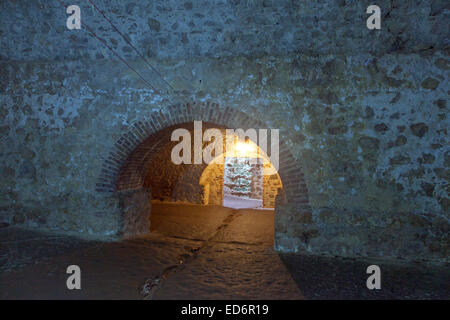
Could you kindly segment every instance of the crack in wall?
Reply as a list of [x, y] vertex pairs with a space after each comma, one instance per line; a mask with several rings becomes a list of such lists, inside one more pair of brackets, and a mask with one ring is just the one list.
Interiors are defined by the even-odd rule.
[[159, 276], [147, 279], [141, 287], [140, 292], [144, 300], [152, 300], [156, 292], [163, 287], [164, 282], [171, 276], [183, 270], [186, 266], [189, 263], [196, 259], [201, 250], [219, 243], [223, 243], [219, 240], [224, 236], [224, 231], [232, 221], [240, 215], [237, 210], [233, 210], [222, 222], [222, 223], [211, 237], [206, 240], [202, 240], [202, 243], [196, 247], [186, 248], [187, 252], [177, 257], [177, 263], [166, 267]]

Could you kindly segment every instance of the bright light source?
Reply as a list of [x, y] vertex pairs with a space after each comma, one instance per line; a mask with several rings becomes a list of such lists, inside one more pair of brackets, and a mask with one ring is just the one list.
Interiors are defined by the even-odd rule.
[[249, 143], [241, 142], [237, 142], [235, 146], [235, 149], [238, 153], [247, 154], [254, 152], [255, 152], [255, 148], [253, 144]]

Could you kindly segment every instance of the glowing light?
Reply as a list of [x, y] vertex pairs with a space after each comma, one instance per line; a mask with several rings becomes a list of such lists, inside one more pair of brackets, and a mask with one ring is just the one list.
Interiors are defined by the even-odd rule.
[[249, 154], [256, 151], [254, 144], [242, 142], [237, 142], [235, 145], [235, 149], [238, 153], [243, 154]]

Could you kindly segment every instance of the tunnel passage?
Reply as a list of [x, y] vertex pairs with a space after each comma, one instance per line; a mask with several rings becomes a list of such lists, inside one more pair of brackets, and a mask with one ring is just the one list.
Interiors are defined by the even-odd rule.
[[235, 135], [231, 150], [227, 150], [212, 161], [203, 172], [199, 182], [203, 187], [203, 204], [215, 204], [238, 209], [241, 208], [274, 208], [276, 197], [282, 188], [282, 184], [281, 179], [277, 171], [267, 155], [258, 145], [249, 139], [241, 140]]
[[[139, 233], [145, 233], [147, 212], [151, 212], [150, 218], [151, 230], [179, 237], [201, 238], [203, 234], [220, 226], [222, 220], [233, 211], [220, 208], [223, 207], [235, 209], [263, 209], [263, 176], [266, 182], [266, 208], [270, 208], [269, 204], [274, 202], [279, 189], [270, 188], [269, 181], [275, 181], [281, 189], [281, 182], [277, 173], [269, 158], [256, 144], [248, 139], [240, 141], [236, 135], [233, 139], [232, 147], [229, 151], [226, 145], [227, 135], [225, 128], [211, 123], [202, 123], [202, 138], [208, 129], [219, 129], [222, 137], [221, 141], [223, 152], [218, 155], [213, 151], [214, 159], [207, 165], [204, 160], [201, 164], [189, 163], [175, 164], [172, 159], [173, 152], [180, 141], [171, 141], [173, 131], [182, 129], [186, 131], [190, 137], [188, 154], [194, 158], [194, 144], [192, 140], [195, 135], [193, 123], [182, 123], [164, 129], [148, 138], [143, 144], [152, 146], [144, 156], [145, 161], [144, 165], [143, 190], [148, 190], [148, 194], [143, 193], [142, 198], [132, 200], [136, 202], [135, 213], [126, 212], [140, 219], [126, 217], [132, 223], [127, 226], [128, 230], [126, 234], [133, 234], [133, 230], [139, 230]], [[118, 181], [117, 188], [126, 192], [130, 188], [128, 176], [124, 174], [131, 168], [125, 165]], [[249, 211], [254, 220], [259, 218], [255, 211]], [[210, 143], [203, 141], [201, 145], [204, 150]], [[168, 203], [185, 204], [177, 206], [167, 206]], [[201, 205], [216, 206], [215, 208], [202, 208]], [[151, 207], [144, 204], [150, 200], [152, 201]], [[273, 230], [273, 212], [270, 224]], [[206, 230], [200, 230], [199, 226], [203, 226]], [[270, 179], [269, 175], [279, 179]], [[248, 150], [242, 150], [246, 146]]]
[[[208, 165], [204, 164], [175, 165], [170, 159], [171, 149], [179, 142], [171, 141], [171, 134], [177, 127], [193, 131], [193, 121], [199, 119], [203, 121], [203, 131], [209, 128], [217, 128], [221, 130], [228, 128], [265, 128], [266, 126], [241, 112], [230, 108], [218, 108], [218, 105], [211, 103], [188, 103], [173, 106], [152, 114], [149, 120], [138, 122], [117, 141], [111, 154], [105, 161], [97, 187], [97, 192], [112, 193], [120, 199], [120, 207], [122, 208], [121, 229], [117, 232], [124, 237], [148, 233], [152, 199], [158, 201], [181, 202], [193, 204], [213, 204], [209, 202], [205, 203], [205, 192], [211, 194], [211, 184], [199, 183], [202, 175]], [[311, 212], [306, 185], [299, 165], [280, 138], [279, 167], [277, 175], [266, 176], [263, 181], [269, 188], [265, 203], [266, 207], [273, 207], [277, 210], [288, 204], [289, 213], [294, 216], [300, 212]], [[275, 228], [281, 224], [287, 224], [288, 217], [285, 212], [280, 219], [275, 217]]]

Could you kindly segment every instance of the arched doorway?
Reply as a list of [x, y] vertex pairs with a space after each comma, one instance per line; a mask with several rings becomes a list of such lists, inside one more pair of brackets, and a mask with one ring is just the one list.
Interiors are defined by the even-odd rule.
[[236, 209], [244, 208], [263, 209], [261, 208], [272, 209], [275, 207], [275, 200], [278, 193], [282, 187], [281, 179], [276, 169], [265, 152], [254, 142], [249, 139], [242, 140], [236, 135], [230, 138], [233, 142], [230, 149], [216, 157], [204, 170], [199, 182], [203, 187], [203, 204], [217, 204]]
[[[195, 120], [203, 121], [204, 128], [218, 128], [222, 130], [229, 128], [267, 128], [267, 124], [262, 123], [238, 110], [228, 107], [221, 107], [213, 103], [198, 103], [197, 102], [170, 106], [151, 113], [141, 121], [135, 123], [130, 130], [119, 139], [108, 157], [105, 161], [97, 185], [97, 191], [103, 193], [110, 193], [121, 199], [122, 217], [121, 229], [117, 233], [126, 236], [148, 233], [148, 226], [143, 227], [150, 214], [150, 199], [164, 201], [169, 199], [181, 202], [185, 201], [191, 203], [202, 204], [204, 200], [204, 188], [199, 182], [202, 174], [207, 164], [197, 164], [174, 166], [170, 165], [169, 153], [172, 148], [170, 139], [172, 131], [181, 127], [191, 131]], [[288, 234], [294, 225], [291, 221], [300, 220], [295, 216], [304, 215], [311, 216], [311, 209], [309, 203], [308, 192], [301, 167], [298, 162], [292, 155], [287, 144], [281, 138], [279, 148], [279, 164], [278, 175], [282, 182], [282, 187], [274, 203], [275, 211], [281, 211], [282, 215], [275, 215], [275, 239], [296, 239]], [[165, 182], [159, 184], [158, 189], [153, 185], [156, 181]], [[160, 163], [167, 163], [166, 169], [161, 169]], [[294, 247], [298, 245], [292, 241]], [[164, 179], [160, 173], [164, 173]]]

